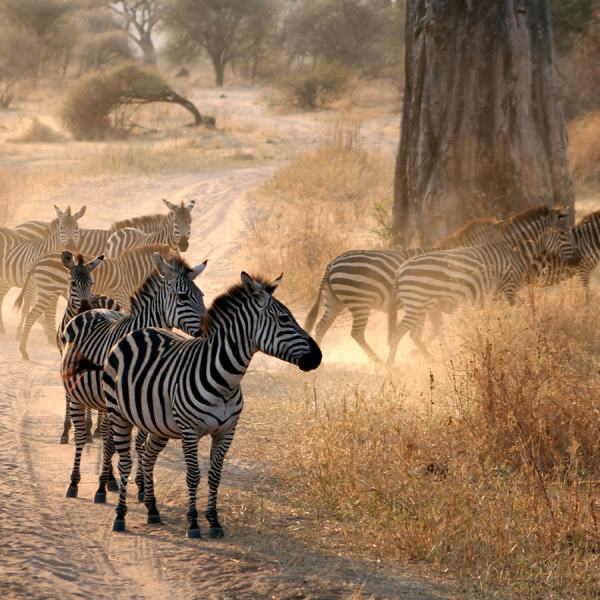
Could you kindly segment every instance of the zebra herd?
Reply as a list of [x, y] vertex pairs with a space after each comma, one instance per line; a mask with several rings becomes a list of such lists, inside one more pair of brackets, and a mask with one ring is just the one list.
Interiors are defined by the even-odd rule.
[[[55, 338], [61, 357], [60, 373], [66, 396], [65, 429], [60, 439], [66, 443], [71, 419], [75, 429], [75, 458], [66, 497], [77, 497], [82, 452], [89, 435], [89, 410], [94, 409], [109, 416], [99, 420], [103, 445], [103, 465], [94, 502], [105, 503], [107, 491], [120, 491], [113, 531], [125, 530], [126, 488], [131, 466], [130, 444], [133, 426], [139, 430], [136, 438], [138, 499], [146, 503], [149, 524], [160, 522], [154, 491], [153, 469], [158, 455], [170, 439], [181, 439], [186, 463], [189, 497], [188, 538], [200, 537], [195, 493], [199, 482], [198, 443], [206, 434], [212, 437], [208, 482], [210, 490], [206, 513], [211, 537], [224, 536], [217, 514], [217, 494], [224, 456], [231, 442], [243, 404], [240, 383], [254, 354], [260, 351], [298, 366], [303, 372], [318, 368], [322, 357], [318, 345], [295, 321], [289, 309], [272, 296], [282, 277], [271, 282], [242, 272], [240, 282], [215, 299], [207, 311], [196, 279], [205, 269], [207, 260], [193, 267], [178, 253], [188, 250], [193, 203], [178, 206], [165, 201], [169, 213], [159, 219], [154, 215], [116, 223], [111, 230], [92, 230], [92, 236], [77, 227], [86, 207], [74, 214], [56, 209], [58, 218], [51, 223], [31, 220], [12, 229], [0, 228], [3, 297], [11, 286], [23, 287], [16, 306], [29, 307], [35, 298], [35, 304], [22, 321], [21, 352], [25, 359], [27, 337], [33, 323], [44, 314], [46, 332], [49, 338], [59, 295], [67, 296], [67, 308]], [[92, 238], [109, 255], [85, 256], [80, 251], [83, 240], [93, 249]], [[112, 457], [118, 451], [119, 487], [113, 474]], [[176, 327], [188, 336], [173, 332]]]
[[[23, 307], [20, 349], [25, 359], [29, 330], [42, 315], [47, 336], [55, 338], [61, 357], [60, 372], [66, 399], [65, 427], [60, 441], [67, 441], [71, 419], [75, 430], [75, 456], [66, 497], [77, 497], [83, 447], [90, 437], [90, 409], [98, 411], [103, 448], [102, 470], [94, 502], [105, 503], [108, 491], [120, 492], [113, 531], [125, 530], [127, 482], [132, 469], [131, 444], [134, 426], [139, 430], [136, 436], [138, 500], [145, 502], [149, 523], [161, 522], [154, 491], [154, 465], [169, 439], [181, 439], [186, 466], [188, 493], [188, 538], [201, 537], [195, 498], [199, 481], [198, 442], [206, 434], [212, 438], [208, 476], [209, 494], [206, 513], [211, 538], [224, 535], [217, 513], [217, 495], [224, 457], [232, 441], [243, 403], [241, 381], [254, 354], [260, 351], [311, 372], [319, 366], [322, 356], [318, 343], [344, 307], [352, 313], [352, 336], [372, 360], [380, 360], [363, 338], [370, 310], [388, 311], [390, 351], [388, 361], [393, 362], [397, 346], [407, 332], [424, 355], [428, 344], [421, 339], [424, 322], [428, 316], [437, 334], [441, 332], [443, 312], [452, 312], [461, 300], [480, 302], [488, 295], [505, 295], [511, 302], [520, 286], [535, 277], [548, 285], [577, 272], [585, 284], [600, 259], [600, 211], [584, 217], [573, 229], [567, 226], [568, 210], [536, 206], [501, 222], [490, 219], [476, 220], [432, 247], [392, 251], [354, 251], [343, 254], [327, 264], [315, 303], [302, 330], [287, 307], [273, 297], [282, 277], [271, 281], [242, 272], [241, 281], [213, 300], [208, 310], [195, 280], [206, 268], [207, 260], [193, 267], [179, 254], [189, 248], [193, 203], [178, 205], [165, 202], [169, 212], [115, 223], [110, 230], [78, 229], [85, 210], [63, 212], [56, 208], [57, 219], [49, 223], [30, 221], [12, 229], [0, 228], [0, 303], [10, 286], [23, 287], [15, 305]], [[67, 307], [56, 336], [53, 329], [58, 296], [67, 296]], [[315, 341], [308, 333], [315, 324], [322, 295], [326, 311], [317, 324]], [[114, 477], [112, 459], [118, 453], [119, 485]], [[398, 324], [396, 313], [401, 307], [406, 311]]]
[[[421, 338], [425, 318], [430, 317], [436, 336], [442, 333], [442, 313], [453, 312], [461, 299], [479, 303], [487, 296], [504, 296], [512, 302], [518, 289], [527, 281], [549, 286], [577, 273], [584, 285], [588, 284], [589, 276], [600, 260], [600, 210], [585, 216], [570, 230], [567, 225], [568, 210], [538, 205], [501, 222], [488, 219], [471, 221], [458, 232], [439, 241], [435, 247], [385, 251], [351, 251], [337, 257], [326, 266], [314, 304], [308, 314], [304, 327], [308, 333], [314, 328], [323, 295], [324, 312], [315, 329], [315, 340], [319, 344], [335, 319], [344, 308], [348, 308], [352, 317], [351, 335], [373, 361], [381, 360], [364, 339], [364, 333], [371, 310], [388, 312], [388, 363], [393, 363], [398, 345], [407, 332], [423, 355], [428, 356], [427, 345]], [[406, 309], [402, 320], [397, 324], [397, 311], [400, 307]]]

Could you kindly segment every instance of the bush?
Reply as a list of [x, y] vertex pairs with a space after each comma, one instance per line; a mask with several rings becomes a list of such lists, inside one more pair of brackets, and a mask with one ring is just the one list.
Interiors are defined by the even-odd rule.
[[81, 78], [75, 88], [63, 102], [60, 112], [60, 119], [77, 140], [100, 140], [109, 137], [123, 137], [127, 133], [126, 110], [133, 104], [144, 103], [146, 99], [159, 95], [167, 88], [165, 80], [158, 75], [134, 65], [127, 65], [107, 73], [89, 75]]
[[52, 128], [39, 121], [37, 117], [33, 118], [29, 128], [22, 133], [14, 137], [6, 140], [13, 143], [61, 143], [65, 138], [59, 133]]
[[321, 58], [309, 66], [304, 66], [293, 72], [280, 77], [275, 81], [275, 85], [284, 95], [286, 102], [301, 108], [314, 109], [325, 105], [332, 100], [338, 97], [345, 87], [348, 79], [349, 73], [348, 69], [338, 62], [329, 63]]

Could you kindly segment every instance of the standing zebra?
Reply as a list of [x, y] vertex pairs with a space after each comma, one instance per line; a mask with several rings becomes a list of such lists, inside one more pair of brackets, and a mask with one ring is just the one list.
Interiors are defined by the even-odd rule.
[[109, 239], [106, 245], [106, 251], [107, 257], [112, 258], [118, 257], [125, 250], [155, 243], [166, 243], [174, 250], [184, 252], [188, 249], [191, 230], [191, 212], [196, 203], [192, 199], [186, 208], [183, 203], [179, 206], [162, 199], [170, 212], [166, 215], [157, 231], [153, 233], [145, 233], [139, 229], [126, 228], [116, 231]]
[[[125, 252], [116, 259], [105, 259], [95, 275], [95, 290], [112, 298], [126, 310], [129, 308], [129, 297], [151, 272], [154, 267], [153, 253], [160, 252], [163, 257], [170, 256], [170, 247], [164, 244], [154, 244]], [[28, 356], [26, 349], [30, 330], [38, 318], [47, 311], [49, 306], [55, 306], [57, 298], [61, 295], [65, 296], [68, 288], [68, 277], [63, 267], [61, 252], [51, 252], [42, 257], [29, 272], [22, 291], [15, 301], [15, 309], [21, 308], [26, 288], [34, 284], [37, 291], [37, 301], [25, 318], [19, 349], [26, 361]]]
[[[32, 240], [24, 237], [7, 228], [0, 228], [0, 333], [6, 333], [1, 316], [1, 308], [5, 296], [12, 287], [23, 287], [27, 272], [31, 265], [43, 254], [49, 251], [60, 249], [69, 249], [74, 250], [77, 246], [79, 235], [78, 220], [85, 214], [86, 205], [72, 215], [70, 206], [65, 213], [55, 206], [57, 217], [51, 224], [50, 232], [45, 238]], [[54, 327], [47, 323], [45, 327], [47, 336], [52, 339], [54, 335]]]
[[497, 232], [498, 221], [491, 219], [476, 219], [468, 223], [458, 231], [441, 240], [432, 248], [419, 248], [387, 251], [383, 250], [357, 250], [347, 252], [335, 258], [326, 267], [318, 291], [316, 301], [307, 316], [304, 328], [308, 333], [312, 330], [318, 314], [321, 296], [324, 296], [324, 313], [316, 327], [315, 340], [319, 345], [325, 334], [344, 308], [348, 308], [352, 316], [351, 335], [372, 361], [381, 360], [365, 340], [365, 331], [371, 310], [387, 312], [395, 326], [396, 309], [403, 307], [399, 304], [394, 310], [394, 305], [390, 305], [390, 300], [393, 296], [393, 285], [394, 275], [398, 268], [410, 258], [433, 250], [475, 246], [485, 243]]
[[197, 456], [199, 439], [207, 435], [212, 437], [208, 478], [209, 496], [206, 513], [210, 526], [210, 537], [223, 537], [223, 531], [217, 516], [217, 494], [224, 456], [232, 440], [243, 402], [240, 384], [254, 353], [261, 351], [296, 365], [303, 371], [315, 370], [321, 362], [321, 353], [316, 343], [297, 323], [287, 308], [271, 296], [281, 281], [281, 277], [270, 283], [242, 273], [242, 282], [215, 299], [204, 320], [203, 337], [189, 341], [177, 334], [151, 328], [142, 329], [129, 334], [112, 349], [106, 360], [102, 383], [112, 425], [115, 444], [119, 454], [120, 496], [113, 531], [123, 531], [125, 527], [127, 480], [131, 469], [130, 446], [133, 425], [148, 433], [142, 452], [142, 465], [144, 480], [144, 499], [148, 512], [148, 523], [161, 522], [154, 495], [153, 470], [158, 454], [171, 439], [181, 439], [186, 463], [189, 504], [188, 517], [189, 523], [188, 538], [200, 538], [196, 505], [196, 493], [200, 475]]
[[[63, 348], [62, 334], [70, 320], [82, 312], [93, 309], [105, 309], [115, 311], [120, 311], [120, 306], [113, 299], [106, 296], [91, 293], [93, 282], [91, 275], [92, 271], [102, 263], [103, 255], [86, 263], [81, 253], [74, 258], [70, 250], [65, 250], [61, 257], [62, 263], [69, 272], [69, 289], [66, 309], [62, 321], [57, 330], [56, 339], [58, 349], [61, 356]], [[68, 432], [71, 426], [70, 405], [67, 401], [63, 432], [60, 439], [61, 444], [68, 444]], [[87, 442], [91, 441], [91, 412], [88, 408], [86, 416]], [[93, 436], [98, 437], [100, 432], [100, 422]]]
[[[180, 256], [172, 256], [167, 263], [155, 252], [154, 257], [156, 269], [131, 298], [131, 314], [127, 316], [113, 311], [95, 310], [84, 312], [69, 322], [62, 335], [64, 347], [61, 365], [61, 375], [71, 409], [71, 415], [75, 429], [76, 453], [70, 484], [66, 496], [72, 498], [77, 496], [81, 455], [86, 440], [85, 411], [87, 407], [106, 413], [106, 405], [101, 383], [104, 362], [111, 348], [124, 336], [132, 331], [145, 327], [179, 328], [191, 335], [200, 335], [202, 320], [206, 312], [201, 291], [193, 281], [205, 269], [206, 261], [191, 269]], [[108, 420], [103, 419], [102, 432], [104, 443], [104, 459], [100, 485], [94, 502], [106, 502], [106, 486], [112, 472], [111, 458], [114, 451]]]
[[576, 260], [576, 252], [567, 225], [568, 210], [549, 208], [544, 204], [523, 211], [503, 222], [498, 229], [498, 239], [478, 247], [432, 252], [412, 258], [399, 268], [395, 276], [394, 287], [397, 298], [405, 307], [404, 317], [391, 333], [388, 363], [393, 363], [399, 342], [408, 331], [412, 332], [412, 339], [424, 355], [428, 354], [420, 336], [425, 317], [428, 313], [437, 331], [441, 329], [441, 312], [454, 312], [460, 300], [481, 301], [489, 294], [496, 296], [502, 294], [512, 301], [523, 283], [525, 272], [540, 254], [546, 250], [555, 252], [568, 261]]
[[583, 217], [571, 230], [574, 242], [581, 256], [581, 260], [576, 266], [553, 253], [545, 253], [536, 260], [527, 272], [527, 282], [542, 285], [554, 285], [573, 276], [577, 276], [584, 287], [588, 287], [591, 274], [600, 262], [600, 211], [596, 211]]

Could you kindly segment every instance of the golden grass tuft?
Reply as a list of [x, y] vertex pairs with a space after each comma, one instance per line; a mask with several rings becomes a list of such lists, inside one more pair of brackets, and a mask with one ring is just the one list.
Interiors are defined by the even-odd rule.
[[378, 238], [371, 230], [375, 224], [372, 214], [374, 203], [386, 201], [392, 192], [393, 174], [393, 158], [365, 149], [361, 143], [360, 123], [346, 116], [329, 123], [325, 127], [322, 146], [314, 152], [300, 156], [284, 167], [257, 192], [260, 210], [251, 223], [251, 233], [246, 243], [246, 253], [258, 271], [272, 274], [285, 272], [280, 296], [283, 300], [307, 304], [312, 300], [326, 264], [337, 255], [354, 248], [372, 248], [378, 245]]
[[6, 140], [12, 143], [60, 143], [65, 141], [65, 137], [51, 127], [42, 122], [35, 116], [31, 121], [28, 128], [19, 134]]
[[576, 185], [586, 187], [600, 185], [600, 113], [586, 114], [570, 123], [568, 127], [570, 160], [574, 180]]

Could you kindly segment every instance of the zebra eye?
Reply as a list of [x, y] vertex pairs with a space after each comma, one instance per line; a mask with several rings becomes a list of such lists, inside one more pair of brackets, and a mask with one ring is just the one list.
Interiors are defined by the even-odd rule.
[[288, 324], [291, 322], [291, 318], [289, 315], [285, 314], [280, 316], [280, 322], [284, 324]]
[[187, 301], [189, 298], [189, 294], [185, 292], [179, 292], [178, 295], [179, 299], [183, 301]]

